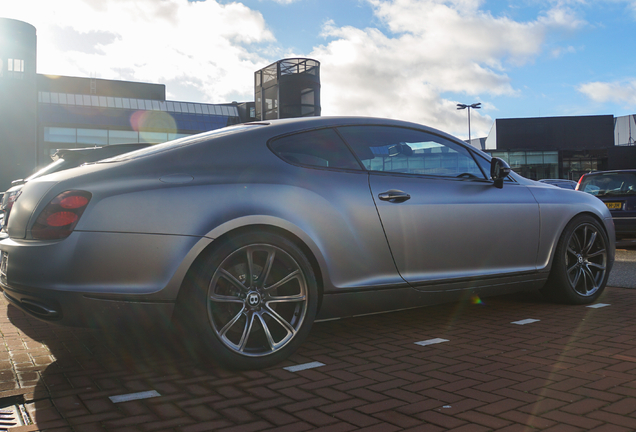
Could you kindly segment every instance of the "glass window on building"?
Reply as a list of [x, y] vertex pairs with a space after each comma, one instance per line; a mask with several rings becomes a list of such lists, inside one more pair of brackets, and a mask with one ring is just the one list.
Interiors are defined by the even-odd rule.
[[76, 129], [74, 128], [47, 127], [44, 128], [44, 142], [61, 143], [69, 143], [76, 144]]
[[18, 79], [22, 79], [24, 74], [24, 59], [13, 59], [9, 58], [7, 62], [7, 77]]
[[108, 131], [101, 129], [77, 129], [77, 144], [103, 145], [108, 145]]
[[169, 141], [177, 139], [182, 138], [189, 136], [191, 136], [191, 134], [175, 133], [168, 133], [168, 139]]
[[113, 130], [108, 131], [108, 144], [118, 144], [135, 143], [139, 142], [139, 133], [136, 131], [129, 131]]
[[140, 132], [140, 142], [155, 143], [162, 143], [168, 141], [168, 134], [160, 132]]
[[559, 178], [559, 160], [557, 151], [520, 151], [512, 152], [492, 151], [491, 156], [501, 158], [506, 161], [515, 172], [529, 179], [537, 180], [551, 178]]

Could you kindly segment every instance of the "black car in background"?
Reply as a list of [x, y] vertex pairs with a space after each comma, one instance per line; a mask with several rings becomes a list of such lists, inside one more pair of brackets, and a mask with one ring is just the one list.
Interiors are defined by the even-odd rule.
[[147, 147], [151, 144], [145, 143], [127, 143], [85, 148], [59, 149], [51, 156], [52, 162], [25, 179], [14, 180], [11, 187], [3, 194], [0, 206], [0, 231], [6, 231], [6, 226], [11, 209], [24, 184], [29, 181], [42, 176], [56, 172], [76, 167], [86, 163], [94, 162], [116, 156], [143, 148]]
[[629, 237], [636, 237], [636, 169], [632, 170], [602, 171], [584, 174], [579, 181], [577, 186], [577, 190], [586, 192], [591, 194], [603, 201], [610, 211], [612, 215], [615, 226], [617, 239]]

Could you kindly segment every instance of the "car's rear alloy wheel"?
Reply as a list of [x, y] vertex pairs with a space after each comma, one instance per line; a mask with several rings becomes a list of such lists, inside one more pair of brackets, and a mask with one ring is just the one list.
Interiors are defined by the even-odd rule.
[[[233, 368], [257, 368], [269, 366], [282, 360], [294, 351], [306, 336], [313, 322], [317, 305], [317, 287], [312, 268], [304, 254], [292, 243], [285, 238], [268, 233], [250, 233], [233, 238], [219, 246], [198, 268], [197, 289], [196, 307], [199, 330], [203, 327], [205, 336], [213, 353], [221, 363]], [[205, 311], [201, 310], [201, 302], [205, 303]]]
[[543, 290], [545, 294], [556, 300], [574, 304], [585, 304], [593, 302], [600, 296], [606, 285], [609, 271], [608, 264], [608, 238], [602, 226], [591, 216], [581, 215], [571, 221], [564, 231], [557, 247], [552, 269], [548, 282]]

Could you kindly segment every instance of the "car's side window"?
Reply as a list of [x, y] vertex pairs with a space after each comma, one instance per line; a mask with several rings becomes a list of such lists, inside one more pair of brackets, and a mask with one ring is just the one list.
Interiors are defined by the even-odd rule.
[[304, 165], [315, 167], [349, 169], [361, 170], [362, 168], [351, 152], [336, 132], [332, 129], [321, 129], [291, 135], [276, 139], [270, 143], [270, 149], [277, 155], [284, 160], [293, 164]]
[[354, 151], [368, 170], [409, 174], [430, 175], [449, 177], [486, 179], [485, 175], [468, 150], [458, 144], [439, 136], [425, 132], [411, 129], [385, 126], [349, 126], [336, 128]]

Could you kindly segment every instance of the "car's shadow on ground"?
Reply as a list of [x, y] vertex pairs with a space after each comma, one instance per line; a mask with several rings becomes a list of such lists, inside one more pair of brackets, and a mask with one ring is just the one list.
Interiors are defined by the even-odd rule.
[[[7, 309], [8, 320], [18, 329], [16, 338], [21, 339], [25, 348], [23, 362], [14, 365], [21, 387], [33, 387], [26, 398], [26, 406], [36, 424], [63, 425], [93, 418], [108, 421], [133, 415], [141, 415], [141, 405], [112, 404], [108, 397], [155, 390], [163, 396], [187, 399], [197, 395], [199, 383], [223, 381], [235, 385], [260, 379], [277, 380], [282, 366], [314, 361], [356, 363], [368, 361], [368, 354], [357, 348], [356, 344], [366, 344], [381, 350], [388, 346], [401, 346], [410, 351], [414, 341], [432, 338], [457, 338], [457, 334], [467, 335], [479, 326], [510, 322], [517, 316], [515, 311], [532, 309], [540, 313], [553, 313], [557, 305], [546, 307], [547, 302], [539, 293], [528, 292], [484, 299], [468, 297], [462, 301], [435, 306], [315, 324], [306, 342], [283, 364], [262, 372], [233, 372], [220, 367], [210, 358], [203, 355], [177, 332], [163, 325], [134, 328], [99, 330], [62, 327], [40, 321], [9, 305]], [[131, 406], [140, 412], [129, 411]]]
[[[16, 337], [25, 348], [18, 363], [14, 362], [15, 375], [22, 389], [28, 389], [24, 396], [25, 406], [36, 424], [56, 425], [55, 421], [62, 421], [60, 415], [65, 418], [94, 415], [106, 412], [109, 404], [106, 398], [111, 395], [124, 395], [153, 389], [168, 392], [174, 391], [168, 381], [185, 380], [199, 376], [207, 376], [211, 379], [225, 377], [232, 374], [216, 365], [211, 359], [205, 357], [174, 330], [164, 325], [134, 328], [100, 330], [64, 327], [40, 321], [24, 313], [12, 305], [7, 305], [7, 318], [18, 330]], [[117, 412], [115, 405], [110, 405], [111, 410]], [[98, 399], [101, 405], [94, 405]], [[119, 416], [127, 414], [119, 412]]]

